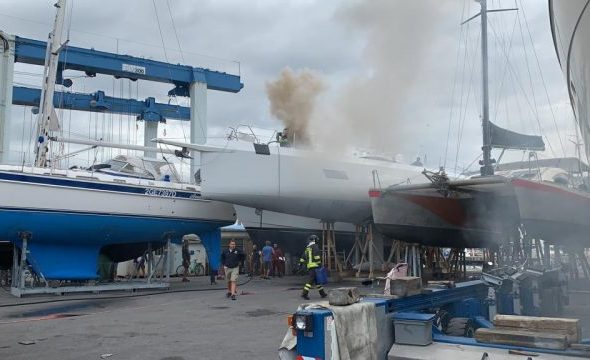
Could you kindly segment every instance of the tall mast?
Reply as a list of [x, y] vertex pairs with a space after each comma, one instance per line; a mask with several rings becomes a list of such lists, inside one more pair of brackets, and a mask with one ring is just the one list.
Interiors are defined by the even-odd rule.
[[45, 61], [45, 65], [38, 121], [38, 126], [36, 152], [35, 166], [44, 168], [47, 164], [47, 155], [49, 143], [49, 137], [50, 131], [58, 130], [59, 126], [53, 103], [56, 77], [59, 57], [59, 53], [62, 47], [61, 39], [66, 9], [66, 0], [58, 0], [58, 2], [54, 5], [57, 9], [53, 30], [48, 37]]
[[488, 59], [487, 24], [487, 0], [479, 0], [481, 8], [481, 40], [482, 62], [482, 126], [483, 144], [482, 148], [483, 154], [483, 161], [479, 162], [481, 166], [480, 171], [482, 176], [489, 176], [494, 174], [494, 170], [492, 165], [491, 152], [492, 147], [491, 144], [490, 123], [489, 116], [489, 99], [488, 76]]

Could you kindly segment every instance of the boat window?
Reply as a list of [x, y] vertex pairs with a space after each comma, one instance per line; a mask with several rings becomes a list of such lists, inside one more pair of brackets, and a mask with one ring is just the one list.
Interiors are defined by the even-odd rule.
[[387, 162], [394, 163], [396, 162], [395, 159], [389, 157], [376, 155], [363, 155], [365, 156], [360, 156], [359, 158], [371, 160], [374, 160]]
[[121, 170], [127, 163], [125, 162], [113, 159], [112, 159], [108, 161], [109, 166], [110, 164], [110, 169], [114, 171], [121, 171]]
[[130, 164], [126, 164], [119, 170], [126, 173], [133, 174], [135, 171], [135, 167], [132, 165]]
[[122, 173], [129, 174], [130, 176], [147, 179], [155, 180], [154, 176], [149, 172], [144, 169], [140, 168], [134, 166], [129, 163], [125, 163], [124, 166], [121, 166], [116, 170]]
[[554, 177], [553, 180], [555, 183], [560, 185], [567, 186], [569, 185], [569, 179], [565, 176], [560, 174]]

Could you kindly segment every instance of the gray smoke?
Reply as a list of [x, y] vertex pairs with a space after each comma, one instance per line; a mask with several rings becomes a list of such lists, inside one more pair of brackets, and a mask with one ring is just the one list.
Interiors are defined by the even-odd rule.
[[[367, 147], [383, 151], [402, 151], [404, 143], [414, 143], [412, 128], [416, 126], [417, 118], [410, 116], [413, 107], [421, 102], [416, 100], [423, 94], [415, 94], [412, 89], [427, 76], [422, 69], [426, 58], [432, 63], [432, 53], [441, 45], [436, 45], [441, 36], [436, 32], [445, 33], [441, 28], [450, 24], [457, 28], [461, 8], [458, 1], [446, 1], [424, 0], [416, 1], [366, 0], [341, 9], [336, 14], [336, 19], [357, 33], [363, 33], [367, 39], [363, 54], [363, 63], [359, 65], [360, 74], [338, 89], [333, 89], [323, 102], [315, 105], [312, 101], [317, 101], [318, 87], [313, 85], [311, 95], [304, 98], [305, 108], [299, 109], [296, 105], [301, 97], [297, 97], [286, 106], [283, 96], [277, 96], [279, 84], [283, 91], [289, 84], [288, 93], [309, 94], [309, 84], [322, 84], [321, 80], [314, 78], [314, 74], [307, 71], [300, 73], [305, 81], [301, 81], [289, 70], [283, 71], [280, 81], [274, 82], [275, 86], [266, 86], [274, 91], [269, 93], [273, 115], [282, 120], [289, 118], [299, 125], [302, 132], [310, 135], [315, 146], [342, 150], [346, 147]], [[290, 86], [303, 86], [302, 91], [295, 90]], [[421, 89], [426, 85], [421, 83]]]
[[418, 112], [408, 108], [417, 104], [414, 98], [422, 96], [413, 92], [415, 85], [425, 80], [422, 76], [425, 60], [431, 61], [437, 39], [436, 30], [448, 20], [448, 4], [444, 5], [439, 1], [424, 0], [416, 1], [400, 1], [378, 0], [376, 1], [364, 1], [351, 8], [343, 10], [341, 17], [345, 22], [366, 33], [368, 39], [364, 53], [364, 65], [367, 69], [366, 74], [352, 80], [339, 96], [335, 107], [337, 126], [329, 131], [341, 138], [347, 139], [347, 143], [359, 146], [366, 146], [385, 151], [401, 151], [404, 143], [420, 141], [412, 138], [410, 129], [415, 126], [419, 119], [407, 115]]

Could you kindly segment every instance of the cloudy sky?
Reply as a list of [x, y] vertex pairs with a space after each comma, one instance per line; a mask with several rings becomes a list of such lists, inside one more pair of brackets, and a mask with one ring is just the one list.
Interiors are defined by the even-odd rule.
[[[342, 144], [373, 148], [410, 159], [416, 156], [426, 157], [428, 165], [463, 169], [476, 159], [480, 151], [480, 101], [479, 19], [460, 27], [461, 21], [477, 13], [479, 5], [472, 0], [353, 0], [331, 1], [309, 0], [198, 1], [184, 0], [126, 1], [104, 0], [100, 2], [76, 1], [73, 6], [69, 44], [205, 67], [240, 74], [245, 88], [238, 94], [209, 91], [208, 96], [208, 121], [210, 138], [221, 137], [229, 125], [252, 124], [260, 128], [281, 130], [283, 124], [272, 115], [266, 90], [269, 83], [277, 80], [284, 68], [290, 68], [294, 76], [309, 72], [321, 85], [322, 90], [313, 100], [309, 129], [318, 147], [346, 148]], [[574, 155], [575, 127], [562, 74], [552, 44], [546, 1], [535, 0], [490, 1], [490, 9], [519, 7], [519, 11], [490, 14], [490, 97], [492, 121], [516, 131], [545, 136], [548, 150], [544, 156]], [[51, 1], [5, 0], [0, 5], [0, 27], [4, 32], [45, 40], [54, 16]], [[66, 113], [62, 118], [72, 133], [90, 132], [92, 137], [109, 132], [116, 141], [141, 142], [143, 125], [126, 116], [75, 114]], [[166, 92], [171, 86], [98, 77], [94, 79], [74, 78], [74, 91], [89, 92], [103, 90], [116, 96], [143, 98], [154, 95], [159, 101], [167, 102]], [[16, 83], [39, 84], [40, 78], [30, 74], [41, 70], [17, 65]], [[188, 137], [188, 125], [170, 121], [160, 129], [169, 137]], [[13, 118], [26, 125], [15, 130], [25, 135], [32, 119], [23, 108], [14, 107]], [[511, 159], [522, 159], [523, 153], [512, 153]], [[186, 104], [186, 99], [172, 99], [172, 103]]]

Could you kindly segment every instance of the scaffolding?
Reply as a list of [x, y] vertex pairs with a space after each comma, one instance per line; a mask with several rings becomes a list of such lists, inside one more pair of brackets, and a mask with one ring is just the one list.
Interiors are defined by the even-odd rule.
[[336, 239], [334, 226], [334, 222], [324, 221], [326, 222], [322, 222], [322, 263], [326, 266], [328, 270], [337, 272], [342, 274], [343, 268], [340, 254], [338, 254], [336, 247]]

